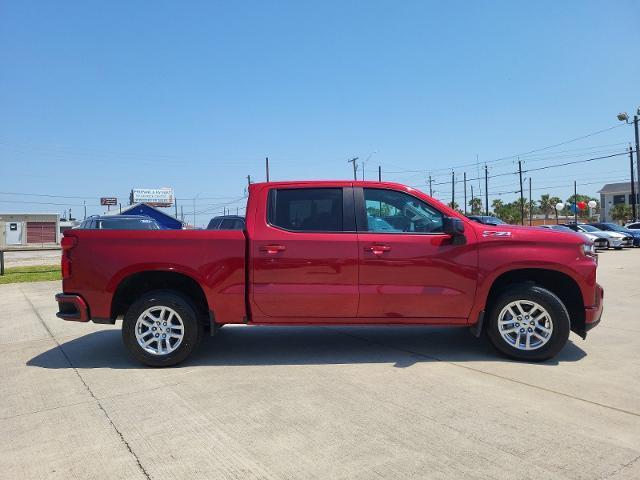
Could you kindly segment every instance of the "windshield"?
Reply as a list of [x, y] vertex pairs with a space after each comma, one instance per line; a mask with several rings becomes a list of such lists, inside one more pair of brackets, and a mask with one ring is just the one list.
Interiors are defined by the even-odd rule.
[[580, 225], [579, 227], [584, 230], [588, 232], [602, 232], [602, 231], [590, 225]]
[[625, 233], [627, 232], [627, 229], [616, 224], [609, 223], [605, 223], [607, 224], [603, 224], [607, 227], [607, 229], [614, 231]]
[[563, 231], [572, 233], [576, 233], [573, 230], [567, 227], [561, 225], [558, 225], [549, 227], [548, 228], [558, 231]]

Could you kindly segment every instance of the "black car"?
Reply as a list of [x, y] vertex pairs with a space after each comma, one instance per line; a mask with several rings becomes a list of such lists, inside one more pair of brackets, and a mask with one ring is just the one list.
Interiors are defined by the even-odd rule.
[[76, 228], [81, 229], [103, 229], [126, 230], [157, 230], [161, 229], [160, 225], [151, 217], [138, 215], [115, 215], [111, 216], [93, 216], [86, 219]]
[[498, 225], [505, 224], [507, 223], [498, 218], [493, 216], [470, 215], [466, 217], [478, 223], [489, 225]]
[[241, 216], [233, 215], [225, 215], [223, 216], [214, 217], [208, 224], [207, 229], [222, 230], [245, 230], [245, 218]]

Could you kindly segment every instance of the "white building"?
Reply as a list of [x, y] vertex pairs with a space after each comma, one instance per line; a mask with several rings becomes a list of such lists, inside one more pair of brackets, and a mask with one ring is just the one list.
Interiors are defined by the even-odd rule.
[[0, 247], [17, 247], [21, 246], [54, 245], [59, 244], [60, 238], [59, 221], [59, 214], [55, 213], [0, 213]]
[[[614, 183], [606, 184], [598, 192], [600, 195], [600, 203], [601, 207], [600, 216], [600, 220], [605, 222], [612, 221], [610, 214], [611, 209], [618, 204], [623, 204], [632, 205], [631, 182], [621, 182], [619, 183]], [[640, 192], [638, 189], [638, 185], [636, 182], [636, 204], [640, 204]]]

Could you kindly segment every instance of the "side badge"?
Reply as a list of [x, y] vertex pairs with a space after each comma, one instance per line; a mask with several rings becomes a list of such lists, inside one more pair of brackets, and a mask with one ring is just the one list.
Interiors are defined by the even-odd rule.
[[512, 233], [513, 232], [507, 231], [492, 231], [486, 230], [482, 233], [483, 237], [511, 237]]

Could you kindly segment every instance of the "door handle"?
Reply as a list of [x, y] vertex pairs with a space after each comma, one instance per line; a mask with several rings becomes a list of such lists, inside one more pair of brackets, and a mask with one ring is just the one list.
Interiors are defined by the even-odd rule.
[[382, 255], [382, 254], [391, 250], [391, 246], [387, 245], [372, 245], [364, 248], [365, 251], [373, 253], [375, 255]]
[[282, 245], [274, 244], [270, 245], [266, 245], [262, 247], [261, 247], [260, 251], [269, 254], [273, 255], [286, 250], [286, 246]]

